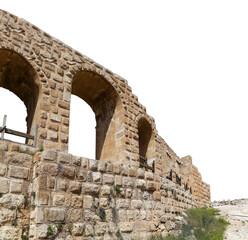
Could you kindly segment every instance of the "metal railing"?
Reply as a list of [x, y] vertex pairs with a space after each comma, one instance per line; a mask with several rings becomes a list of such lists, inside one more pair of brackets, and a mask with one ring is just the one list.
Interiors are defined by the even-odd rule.
[[38, 124], [35, 125], [35, 131], [34, 136], [29, 134], [24, 133], [7, 128], [6, 124], [7, 120], [7, 115], [4, 115], [2, 126], [1, 128], [0, 126], [1, 139], [4, 140], [4, 137], [5, 133], [8, 134], [14, 135], [19, 137], [23, 137], [24, 138], [33, 140], [33, 146], [36, 147], [37, 141], [38, 128]]
[[148, 169], [153, 171], [152, 172], [156, 171], [155, 170], [154, 161], [152, 161], [152, 167], [147, 164], [148, 162], [147, 158], [143, 157], [145, 156], [139, 155], [140, 159], [140, 167], [144, 167], [147, 171]]

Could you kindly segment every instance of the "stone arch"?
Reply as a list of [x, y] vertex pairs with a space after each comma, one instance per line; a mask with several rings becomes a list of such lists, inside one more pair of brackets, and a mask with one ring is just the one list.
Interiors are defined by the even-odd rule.
[[136, 120], [138, 135], [139, 156], [140, 162], [142, 163], [149, 164], [147, 165], [152, 166], [153, 161], [155, 160], [156, 154], [156, 143], [155, 139], [156, 135], [156, 130], [153, 122], [144, 114], [140, 114], [137, 118]]
[[85, 70], [81, 70], [75, 74], [72, 80], [71, 94], [73, 94], [81, 98], [90, 106], [92, 110], [95, 114], [96, 124], [96, 159], [103, 161], [118, 161], [121, 147], [123, 145], [124, 141], [122, 128], [124, 128], [123, 124], [123, 120], [124, 110], [121, 99], [119, 94], [111, 83], [99, 74], [93, 71]]
[[12, 92], [21, 99], [24, 103], [26, 107], [27, 111], [27, 116], [26, 120], [27, 124], [27, 133], [31, 133], [34, 128], [35, 123], [36, 119], [37, 108], [36, 108], [39, 97], [39, 90], [38, 77], [36, 72], [32, 65], [19, 53], [11, 49], [1, 48], [0, 51], [0, 60], [1, 58], [0, 67], [0, 87], [7, 89]]

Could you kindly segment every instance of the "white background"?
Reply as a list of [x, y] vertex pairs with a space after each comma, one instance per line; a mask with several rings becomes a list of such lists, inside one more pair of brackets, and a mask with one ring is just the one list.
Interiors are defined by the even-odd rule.
[[[202, 174], [203, 180], [211, 185], [212, 200], [230, 199], [248, 197], [248, 155], [247, 151], [248, 125], [248, 116], [247, 112], [248, 104], [247, 84], [248, 76], [248, 1], [220, 1], [216, 0], [200, 1], [133, 0], [117, 1], [75, 0], [67, 1], [47, 0], [39, 1], [1, 0], [0, 8], [8, 11], [28, 21], [126, 79], [141, 103], [147, 107], [147, 113], [154, 117], [159, 133], [179, 156], [191, 155], [194, 163]], [[72, 101], [71, 128], [86, 122], [88, 127], [80, 133], [72, 129], [70, 135], [70, 152], [83, 156], [94, 157], [94, 115], [89, 109], [87, 114], [81, 109], [85, 107], [82, 100], [77, 102], [74, 97]], [[20, 131], [23, 124], [25, 132], [25, 121], [21, 124], [21, 120], [25, 118], [25, 108], [21, 101], [19, 107], [16, 100], [10, 99], [6, 100], [6, 91], [0, 91], [0, 122], [4, 113], [8, 115], [8, 126]], [[82, 135], [86, 138], [86, 144], [81, 141]], [[18, 113], [22, 106], [24, 116]], [[72, 145], [83, 151], [77, 152]], [[80, 120], [79, 112], [83, 113]], [[8, 111], [13, 109], [13, 115]]]

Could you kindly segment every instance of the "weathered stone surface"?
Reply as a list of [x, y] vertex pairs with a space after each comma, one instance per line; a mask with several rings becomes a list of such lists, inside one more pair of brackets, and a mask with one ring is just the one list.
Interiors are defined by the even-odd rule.
[[3, 193], [8, 193], [9, 191], [9, 179], [4, 178], [0, 177], [0, 192]]
[[86, 208], [91, 208], [93, 204], [93, 197], [88, 195], [86, 195], [85, 197], [84, 195], [84, 200], [83, 207]]
[[84, 223], [74, 223], [73, 225], [72, 232], [73, 236], [82, 236], [84, 232], [85, 227]]
[[1, 226], [0, 231], [0, 239], [6, 240], [21, 239], [21, 229], [11, 226]]
[[101, 181], [101, 173], [99, 172], [92, 172], [92, 179], [94, 183], [100, 183]]
[[131, 208], [134, 209], [139, 209], [143, 208], [144, 205], [142, 201], [140, 200], [131, 200]]
[[113, 175], [107, 174], [103, 174], [103, 184], [113, 185], [114, 181], [115, 180]]
[[69, 188], [69, 190], [73, 193], [80, 193], [81, 191], [81, 183], [76, 181], [70, 181]]
[[55, 221], [59, 222], [63, 222], [65, 219], [65, 210], [64, 210], [60, 208], [49, 208], [45, 209], [45, 217], [48, 221], [55, 222]]
[[37, 227], [37, 236], [38, 240], [39, 238], [44, 239], [47, 237], [47, 230], [48, 226], [45, 224], [43, 224]]
[[29, 175], [29, 169], [27, 168], [22, 167], [10, 166], [9, 169], [9, 177], [11, 177], [23, 179], [28, 179]]
[[128, 209], [129, 208], [130, 200], [124, 199], [118, 199], [116, 202], [116, 207], [117, 209], [121, 208]]
[[11, 180], [10, 185], [10, 193], [21, 193], [23, 188], [23, 181], [13, 180]]
[[1, 208], [0, 211], [0, 220], [1, 224], [8, 222], [10, 223], [14, 221], [16, 217], [16, 211], [14, 210], [10, 210], [5, 208]]
[[7, 165], [2, 163], [0, 163], [0, 176], [4, 176], [6, 174], [7, 170]]
[[100, 186], [93, 184], [88, 183], [84, 183], [82, 187], [83, 187], [83, 193], [85, 194], [94, 195], [98, 195], [100, 190]]
[[44, 159], [50, 161], [56, 161], [57, 155], [57, 151], [54, 149], [50, 149], [43, 151], [41, 155], [41, 159]]
[[59, 152], [58, 155], [58, 162], [60, 162], [62, 164], [67, 164], [67, 165], [71, 163], [71, 154], [66, 153], [62, 152]]
[[120, 231], [125, 233], [128, 232], [132, 232], [133, 230], [134, 223], [126, 222], [123, 222], [119, 223], [119, 225]]
[[127, 177], [123, 177], [122, 180], [122, 184], [126, 187], [134, 187], [135, 183], [135, 178]]
[[76, 209], [70, 208], [67, 212], [67, 221], [72, 223], [80, 221], [80, 220], [82, 216], [82, 210], [80, 209]]

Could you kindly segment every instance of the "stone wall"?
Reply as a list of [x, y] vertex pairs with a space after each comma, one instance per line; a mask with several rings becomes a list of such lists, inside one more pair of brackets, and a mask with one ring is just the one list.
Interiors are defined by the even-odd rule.
[[31, 239], [119, 239], [132, 239], [147, 238], [152, 235], [160, 234], [165, 235], [176, 230], [180, 221], [179, 215], [185, 209], [196, 206], [196, 199], [190, 192], [183, 187], [155, 173], [148, 172], [140, 168], [126, 167], [119, 163], [107, 163], [76, 156], [53, 149], [45, 150], [41, 152], [37, 149], [18, 144], [0, 140], [0, 170], [1, 175], [0, 180], [0, 219], [1, 223], [0, 234], [0, 239], [21, 239], [21, 236], [27, 236]]
[[[124, 232], [121, 226], [129, 221], [128, 211], [139, 211], [143, 221], [149, 221], [150, 216], [156, 216], [155, 211], [164, 211], [166, 217], [178, 214], [185, 207], [210, 205], [210, 187], [202, 181], [200, 173], [192, 163], [192, 159], [188, 157], [180, 159], [158, 133], [154, 119], [146, 113], [146, 108], [137, 100], [126, 80], [44, 32], [30, 23], [0, 9], [0, 86], [13, 92], [23, 101], [27, 109], [27, 133], [34, 134], [35, 124], [39, 125], [37, 143], [37, 149], [30, 149], [35, 153], [40, 149], [46, 150], [40, 156], [38, 152], [32, 159], [27, 152], [32, 140], [28, 140], [25, 146], [11, 143], [8, 147], [8, 151], [2, 149], [3, 177], [3, 200], [7, 198], [12, 201], [11, 186], [19, 179], [16, 185], [21, 186], [21, 191], [12, 196], [18, 196], [19, 201], [30, 200], [35, 210], [27, 210], [26, 219], [30, 219], [30, 234], [42, 232], [42, 228], [46, 229], [51, 221], [50, 216], [58, 215], [63, 219], [63, 223], [69, 224], [68, 215], [76, 216], [77, 209], [81, 209], [80, 223], [84, 223], [84, 229], [92, 223], [85, 218], [88, 207], [80, 206], [75, 202], [81, 195], [83, 203], [93, 201], [97, 206], [96, 211], [100, 211], [102, 202], [109, 198], [114, 199], [115, 205], [121, 198], [126, 204], [126, 208], [120, 209], [126, 211], [126, 218], [106, 222], [119, 223], [111, 228], [129, 237], [138, 234], [136, 218], [132, 217], [133, 229]], [[96, 153], [95, 160], [74, 157], [68, 154], [70, 104], [71, 94], [78, 96], [87, 103], [95, 114], [96, 124]], [[149, 233], [154, 231], [163, 232], [168, 232], [168, 226], [156, 217], [152, 217], [158, 221]], [[93, 194], [85, 193], [84, 183], [92, 184], [99, 192]], [[158, 202], [159, 209], [146, 209], [144, 204], [145, 200]], [[113, 190], [111, 195], [103, 194], [100, 186], [106, 186]], [[118, 189], [125, 190], [121, 197], [112, 194], [116, 184]], [[84, 181], [76, 174], [79, 169], [83, 169], [87, 177]], [[107, 201], [106, 218], [110, 216], [111, 202]], [[141, 163], [153, 168], [153, 173], [145, 170]], [[143, 205], [136, 209], [133, 205], [135, 201], [139, 202], [143, 201]], [[53, 153], [55, 157], [50, 161], [43, 155]], [[70, 185], [80, 185], [80, 190], [70, 190]], [[59, 182], [65, 182], [67, 188], [63, 189], [58, 188]], [[24, 153], [12, 152], [18, 150], [20, 146]], [[58, 202], [64, 202], [63, 206], [57, 206]], [[114, 181], [106, 183], [108, 177]], [[92, 169], [92, 162], [98, 167]], [[171, 191], [172, 186], [179, 192]], [[170, 186], [166, 187], [167, 191], [161, 187], [166, 185]], [[101, 170], [99, 166], [104, 166], [105, 170]], [[16, 211], [12, 218], [20, 213]], [[116, 209], [118, 217], [120, 208]], [[76, 158], [79, 165], [75, 165]], [[25, 174], [18, 178], [18, 174]], [[160, 209], [161, 205], [167, 209]], [[25, 161], [19, 160], [25, 157]], [[138, 175], [144, 172], [144, 176]], [[122, 182], [116, 182], [120, 178]]]

